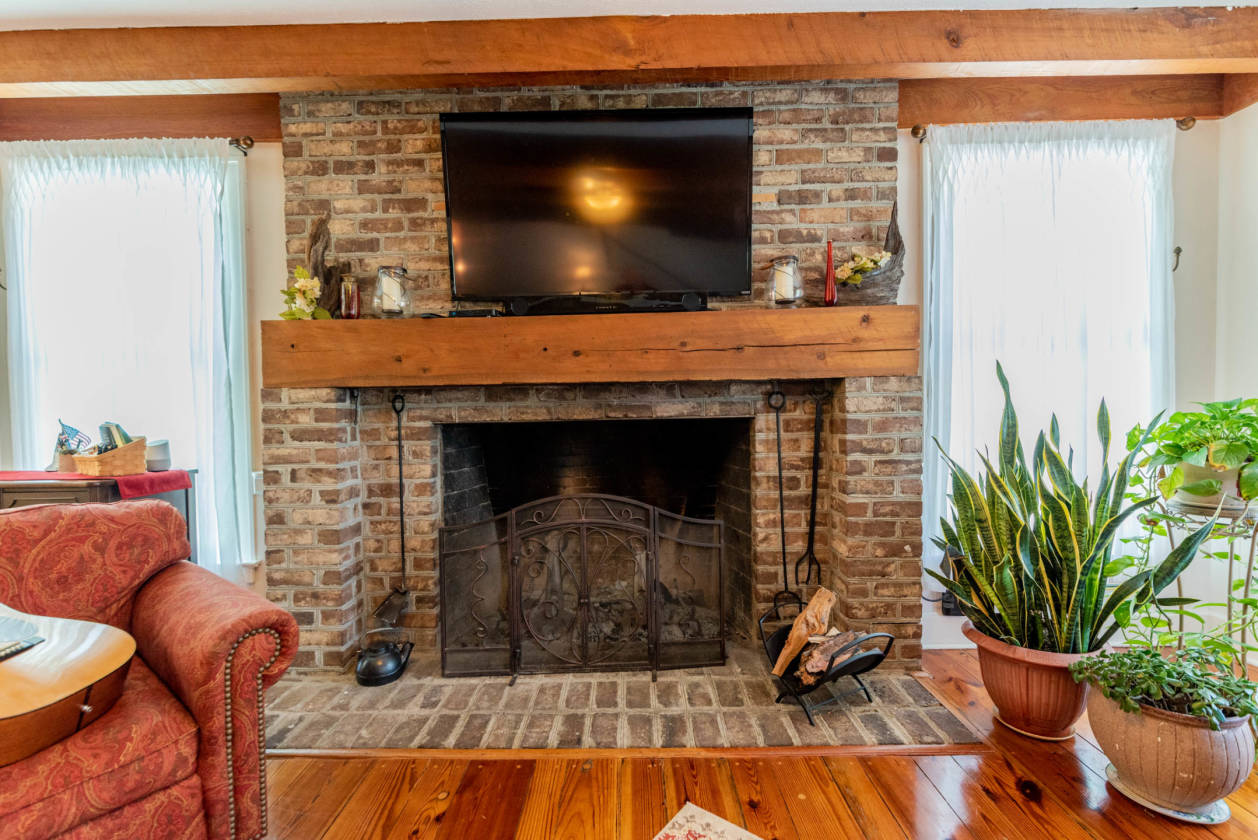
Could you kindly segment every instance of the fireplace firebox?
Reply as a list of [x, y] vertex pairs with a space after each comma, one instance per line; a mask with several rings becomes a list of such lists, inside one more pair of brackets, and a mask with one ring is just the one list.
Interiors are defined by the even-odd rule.
[[683, 668], [723, 664], [725, 655], [723, 592], [723, 522], [678, 515], [630, 498], [600, 494], [576, 494], [539, 499], [487, 520], [441, 528], [439, 535], [442, 663], [446, 676]]

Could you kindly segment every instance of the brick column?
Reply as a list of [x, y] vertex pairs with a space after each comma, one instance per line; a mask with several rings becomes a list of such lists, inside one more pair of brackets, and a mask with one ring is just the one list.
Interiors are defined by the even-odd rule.
[[266, 389], [262, 390], [263, 451], [266, 515], [266, 569], [268, 598], [293, 612], [299, 625], [301, 649], [293, 666], [302, 669], [339, 668], [355, 647], [362, 629], [361, 590], [362, 544], [360, 460], [354, 409], [344, 389]]
[[921, 507], [922, 387], [920, 377], [864, 377], [844, 379], [835, 395], [831, 441], [835, 489], [831, 497], [832, 585], [838, 596], [837, 615], [847, 627], [877, 632], [889, 632], [897, 637], [893, 658], [904, 668], [918, 668], [921, 654]]

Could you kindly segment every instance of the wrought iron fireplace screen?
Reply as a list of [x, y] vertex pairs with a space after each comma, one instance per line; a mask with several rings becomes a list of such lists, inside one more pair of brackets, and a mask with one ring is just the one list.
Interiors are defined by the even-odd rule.
[[629, 498], [598, 494], [546, 497], [484, 521], [440, 529], [439, 574], [443, 673], [447, 676], [700, 667], [724, 662], [723, 525], [721, 521], [683, 517]]

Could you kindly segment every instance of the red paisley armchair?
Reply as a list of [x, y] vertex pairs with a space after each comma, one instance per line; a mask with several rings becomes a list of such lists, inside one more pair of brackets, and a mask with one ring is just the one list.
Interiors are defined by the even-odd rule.
[[293, 617], [255, 594], [184, 560], [190, 555], [183, 519], [165, 502], [148, 500], [96, 505], [36, 506], [0, 512], [0, 601], [27, 613], [104, 622], [131, 632], [138, 645], [121, 698], [110, 711], [83, 730], [33, 756], [0, 769], [0, 837], [27, 840], [62, 837], [86, 840], [157, 838], [164, 840], [253, 840], [266, 834], [264, 691], [285, 672], [296, 650], [298, 633]]

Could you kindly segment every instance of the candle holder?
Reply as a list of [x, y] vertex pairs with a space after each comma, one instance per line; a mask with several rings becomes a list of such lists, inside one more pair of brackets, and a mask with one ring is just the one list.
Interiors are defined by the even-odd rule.
[[358, 282], [352, 275], [344, 274], [341, 278], [340, 295], [341, 299], [340, 318], [345, 319], [358, 319], [360, 315], [360, 291]]
[[400, 266], [383, 266], [378, 269], [376, 286], [373, 295], [373, 308], [376, 315], [383, 318], [396, 317], [409, 317], [411, 313], [411, 297], [408, 289], [406, 268]]
[[798, 265], [798, 257], [793, 255], [775, 258], [770, 265], [770, 282], [772, 290], [774, 303], [780, 305], [793, 305], [799, 303], [803, 296], [803, 280]]
[[837, 302], [837, 293], [833, 252], [833, 240], [828, 240], [826, 244], [826, 262], [824, 274], [824, 295], [823, 302], [825, 306], [830, 307], [835, 306]]

